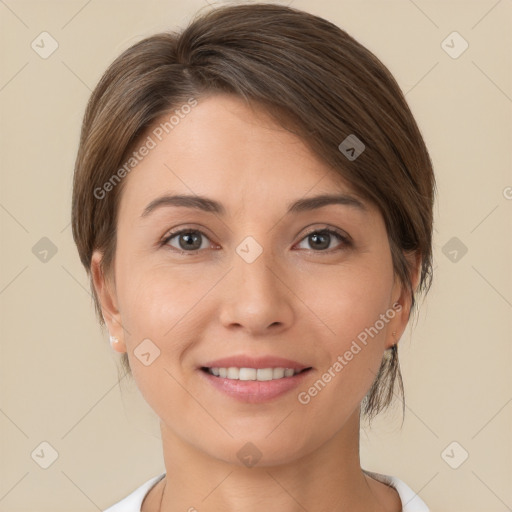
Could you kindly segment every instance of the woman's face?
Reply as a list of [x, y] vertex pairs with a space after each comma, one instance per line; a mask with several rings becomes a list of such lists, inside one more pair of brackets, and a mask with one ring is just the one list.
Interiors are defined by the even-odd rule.
[[[378, 370], [385, 349], [394, 342], [392, 331], [399, 337], [405, 327], [409, 310], [406, 296], [394, 277], [390, 249], [382, 216], [307, 149], [303, 142], [233, 96], [218, 95], [203, 99], [167, 133], [148, 131], [155, 144], [125, 179], [119, 210], [114, 285], [105, 288], [97, 267], [101, 254], [95, 253], [93, 261], [95, 280], [110, 333], [120, 339], [118, 351], [127, 351], [134, 379], [148, 403], [160, 418], [162, 427], [170, 434], [216, 459], [241, 464], [237, 452], [249, 441], [263, 454], [260, 464], [276, 464], [309, 454], [335, 435], [354, 417]], [[225, 378], [207, 373], [206, 368], [231, 368]], [[287, 377], [277, 368], [306, 369], [302, 373]], [[340, 197], [339, 201], [312, 200], [324, 196]], [[392, 308], [397, 300], [403, 307]], [[187, 196], [179, 201], [172, 196]]]

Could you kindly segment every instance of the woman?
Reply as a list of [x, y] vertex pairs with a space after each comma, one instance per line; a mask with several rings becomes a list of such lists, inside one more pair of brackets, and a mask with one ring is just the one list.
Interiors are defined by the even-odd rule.
[[92, 94], [84, 119], [75, 171], [72, 214], [74, 238], [91, 283], [100, 322], [107, 325], [113, 349], [122, 354], [123, 364], [160, 420], [166, 473], [150, 480], [107, 511], [155, 512], [241, 510], [427, 512], [425, 503], [399, 478], [362, 470], [359, 459], [360, 414], [370, 419], [391, 404], [395, 388], [402, 388], [396, 347], [415, 305], [415, 293], [428, 291], [431, 275], [432, 210], [435, 184], [430, 158], [418, 128], [396, 82], [381, 62], [349, 35], [326, 20], [286, 6], [255, 4], [219, 8], [196, 19], [180, 34], [158, 34], [133, 45], [111, 65]]

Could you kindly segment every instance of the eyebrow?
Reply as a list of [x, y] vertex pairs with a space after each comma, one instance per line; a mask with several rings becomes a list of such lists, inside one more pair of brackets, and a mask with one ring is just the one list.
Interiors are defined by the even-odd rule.
[[[184, 207], [222, 215], [225, 215], [226, 211], [222, 204], [212, 199], [206, 197], [195, 195], [165, 195], [152, 200], [146, 207], [140, 217], [145, 217], [157, 209], [164, 207]], [[348, 206], [356, 209], [364, 213], [367, 209], [363, 202], [351, 195], [345, 194], [325, 194], [307, 198], [301, 199], [289, 204], [287, 209], [287, 213], [297, 213], [309, 211], [327, 206], [333, 204]]]

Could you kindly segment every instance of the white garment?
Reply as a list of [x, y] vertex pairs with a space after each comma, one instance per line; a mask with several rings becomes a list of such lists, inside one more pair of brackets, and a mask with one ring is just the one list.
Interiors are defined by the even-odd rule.
[[[398, 493], [402, 503], [402, 512], [429, 512], [429, 509], [419, 496], [402, 481], [396, 477], [362, 470], [368, 475], [374, 479], [394, 487]], [[105, 510], [104, 512], [140, 512], [142, 503], [145, 497], [153, 486], [157, 484], [161, 479], [165, 477], [165, 473], [149, 480], [124, 499]]]

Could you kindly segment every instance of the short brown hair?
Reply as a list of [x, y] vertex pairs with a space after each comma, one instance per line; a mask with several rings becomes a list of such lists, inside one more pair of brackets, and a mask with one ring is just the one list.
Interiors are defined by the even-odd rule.
[[[411, 294], [413, 309], [415, 304], [411, 272], [403, 252], [414, 252], [421, 256], [420, 291], [429, 291], [432, 274], [432, 230], [435, 183], [431, 161], [419, 129], [396, 81], [379, 59], [343, 30], [326, 20], [293, 8], [271, 4], [252, 4], [221, 7], [199, 15], [180, 33], [160, 33], [147, 38], [130, 47], [110, 65], [92, 94], [85, 113], [75, 168], [72, 204], [72, 230], [81, 260], [90, 277], [93, 250], [102, 251], [101, 271], [110, 276], [116, 245], [117, 211], [124, 181], [115, 186], [105, 198], [98, 199], [96, 192], [113, 176], [133, 150], [135, 143], [157, 119], [193, 98], [219, 93], [233, 94], [264, 110], [282, 126], [292, 131], [324, 162], [335, 170], [363, 197], [377, 206], [384, 217], [392, 255], [394, 272]], [[378, 374], [363, 403], [362, 412], [370, 418], [391, 403], [396, 383], [404, 397], [396, 347], [383, 360]], [[357, 137], [366, 146], [357, 159], [350, 160], [339, 148], [340, 143], [350, 135]], [[100, 323], [104, 323], [99, 302], [91, 279], [91, 288]], [[123, 367], [129, 372], [128, 357], [123, 353]]]

